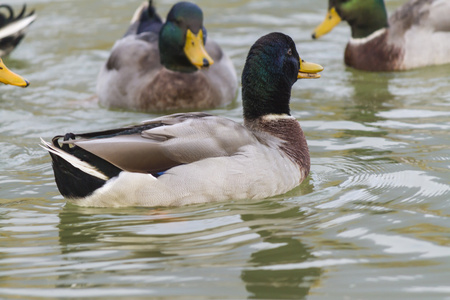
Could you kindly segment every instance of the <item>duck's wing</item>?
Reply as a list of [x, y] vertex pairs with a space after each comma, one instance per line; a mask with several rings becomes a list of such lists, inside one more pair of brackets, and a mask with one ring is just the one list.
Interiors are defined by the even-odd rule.
[[67, 134], [62, 142], [63, 136], [58, 136], [53, 139], [53, 144], [45, 144], [46, 149], [63, 158], [68, 154], [73, 157], [84, 162], [103, 173], [107, 177], [111, 177], [122, 170], [156, 175], [178, 165], [190, 163], [212, 157], [229, 156], [237, 154], [243, 147], [250, 144], [259, 143], [252, 133], [240, 124], [228, 119], [201, 113], [171, 115], [149, 121], [137, 126], [116, 129], [107, 131], [83, 134]]
[[[162, 67], [160, 60], [158, 45], [158, 35], [150, 32], [146, 32], [138, 35], [129, 35], [118, 40], [112, 48], [110, 56], [100, 71], [98, 76], [96, 89], [101, 103], [107, 106], [129, 108], [132, 103], [138, 101], [138, 96], [141, 88], [147, 85], [151, 78], [155, 77]], [[138, 107], [139, 105], [133, 105]]]
[[434, 0], [430, 8], [429, 15], [429, 20], [430, 24], [436, 31], [440, 31], [450, 33], [450, 1], [446, 0]]
[[212, 40], [208, 38], [205, 45], [205, 49], [214, 61], [214, 64], [208, 68], [200, 70], [205, 73], [208, 80], [216, 89], [221, 96], [224, 104], [231, 100], [236, 98], [237, 94], [238, 86], [238, 79], [236, 75], [236, 71], [234, 65], [229, 56], [224, 53], [221, 48], [217, 43]]
[[[138, 9], [125, 36], [115, 42], [108, 59], [100, 71], [97, 80], [97, 92], [101, 103], [107, 106], [129, 108], [130, 102], [139, 101], [136, 95], [140, 93], [139, 89], [148, 84], [149, 78], [153, 78], [162, 67], [160, 61], [160, 57], [158, 45], [158, 39], [159, 25], [161, 21], [159, 17], [155, 12], [152, 18], [148, 17], [149, 13], [149, 3], [143, 3]], [[153, 30], [148, 26], [149, 31], [138, 32], [139, 24], [154, 24]], [[140, 106], [136, 104], [133, 106]]]
[[450, 1], [446, 0], [412, 0], [401, 6], [393, 13], [389, 19], [390, 30], [397, 36], [402, 36], [410, 29], [414, 26], [430, 30], [430, 32], [450, 32]]
[[158, 34], [163, 24], [161, 17], [157, 14], [156, 9], [153, 5], [153, 1], [152, 0], [142, 3], [136, 10], [131, 20], [131, 24], [124, 36], [131, 35], [136, 35], [145, 32], [152, 32]]

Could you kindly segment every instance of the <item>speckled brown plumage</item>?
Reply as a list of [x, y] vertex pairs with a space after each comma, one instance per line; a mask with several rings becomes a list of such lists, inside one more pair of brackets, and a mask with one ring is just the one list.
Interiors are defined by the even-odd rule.
[[188, 73], [173, 72], [167, 69], [163, 68], [155, 77], [149, 85], [145, 87], [139, 95], [139, 110], [148, 111], [167, 111], [179, 109], [180, 110], [201, 110], [219, 106], [222, 102], [219, 93], [211, 88], [204, 72]]
[[401, 48], [394, 44], [388, 42], [388, 32], [384, 31], [382, 34], [365, 43], [360, 43], [352, 42], [348, 43], [345, 50], [344, 59], [346, 65], [362, 70], [373, 71], [391, 71], [399, 69], [399, 64], [403, 59], [404, 54]]
[[[279, 138], [282, 142], [279, 143], [279, 148], [294, 162], [298, 165], [300, 172], [302, 172], [304, 178], [309, 175], [310, 167], [310, 155], [306, 139], [303, 131], [298, 121], [292, 117], [282, 118], [277, 118], [273, 120], [262, 117], [252, 121], [246, 121], [245, 125], [255, 131], [257, 138], [259, 133], [264, 136], [268, 134], [275, 137]], [[264, 139], [260, 139], [261, 142], [264, 142]]]

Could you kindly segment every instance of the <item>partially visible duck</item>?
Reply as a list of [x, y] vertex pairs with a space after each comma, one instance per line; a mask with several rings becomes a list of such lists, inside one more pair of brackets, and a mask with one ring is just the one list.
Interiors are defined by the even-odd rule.
[[19, 14], [15, 17], [12, 7], [3, 3], [0, 7], [0, 57], [8, 55], [20, 42], [24, 38], [26, 31], [32, 22], [36, 19], [36, 15], [34, 14], [34, 10], [26, 14], [26, 5], [24, 4]]
[[283, 33], [272, 33], [258, 39], [249, 51], [242, 75], [242, 91], [244, 115], [244, 125], [226, 118], [202, 113], [181, 113], [162, 117], [134, 126], [83, 134], [69, 134], [54, 137], [51, 144], [43, 141], [43, 147], [51, 154], [56, 183], [61, 194], [78, 205], [106, 207], [123, 206], [168, 206], [238, 199], [259, 199], [285, 193], [297, 186], [307, 177], [310, 169], [310, 158], [306, 139], [298, 121], [290, 115], [289, 105], [292, 85], [300, 78], [319, 78], [318, 72], [323, 71], [321, 66], [301, 60], [292, 39]]
[[352, 37], [345, 50], [345, 62], [348, 66], [367, 71], [392, 71], [405, 70], [420, 67], [450, 63], [450, 0], [411, 0], [396, 10], [388, 20], [384, 0], [329, 0], [329, 10], [325, 19], [314, 31], [313, 38], [317, 38], [327, 33], [342, 20], [347, 21], [351, 28]]
[[3, 62], [1, 58], [0, 59], [0, 82], [1, 82], [5, 84], [13, 85], [23, 87], [27, 87], [30, 83], [22, 77], [9, 70]]
[[225, 105], [233, 101], [237, 95], [237, 78], [235, 70], [231, 61], [218, 45], [207, 37], [207, 33], [203, 23], [203, 12], [197, 5], [187, 2], [180, 2], [174, 5], [169, 12], [165, 24], [157, 14], [151, 1], [143, 4], [136, 12], [133, 18], [132, 23], [124, 37], [117, 41], [113, 47], [109, 58], [99, 73], [97, 84], [97, 94], [102, 105], [112, 108], [127, 109], [151, 112], [182, 110], [199, 110], [208, 109]]

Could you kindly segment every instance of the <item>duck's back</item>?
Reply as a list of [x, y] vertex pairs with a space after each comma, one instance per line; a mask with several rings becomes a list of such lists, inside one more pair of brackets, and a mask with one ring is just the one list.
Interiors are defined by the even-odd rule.
[[389, 19], [389, 42], [394, 43], [401, 43], [403, 50], [403, 60], [399, 67], [401, 69], [407, 69], [432, 65], [450, 63], [450, 1], [446, 0], [412, 0], [397, 9]]
[[139, 109], [138, 95], [141, 93], [142, 88], [146, 86], [151, 79], [155, 77], [162, 67], [159, 61], [158, 38], [157, 34], [149, 32], [138, 35], [128, 35], [117, 41], [114, 46], [108, 59], [100, 71], [97, 81], [97, 93], [101, 104], [106, 107], [128, 109], [132, 108]]

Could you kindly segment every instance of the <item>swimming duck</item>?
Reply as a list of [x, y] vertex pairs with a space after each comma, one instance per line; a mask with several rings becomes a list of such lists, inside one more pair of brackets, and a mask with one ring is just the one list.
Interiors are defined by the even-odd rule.
[[22, 77], [9, 70], [3, 62], [1, 58], [0, 59], [0, 82], [7, 84], [23, 87], [27, 87], [30, 83]]
[[[24, 37], [27, 29], [30, 25], [36, 18], [36, 15], [34, 14], [34, 10], [27, 14], [25, 14], [26, 9], [26, 5], [24, 4], [20, 13], [16, 16], [14, 16], [14, 12], [10, 5], [2, 4], [0, 7], [0, 56], [5, 56], [9, 54], [20, 42]], [[3, 13], [4, 10], [7, 14]]]
[[135, 126], [82, 134], [69, 134], [54, 137], [51, 144], [42, 140], [42, 146], [51, 154], [56, 183], [61, 194], [78, 205], [106, 207], [131, 206], [169, 206], [237, 199], [248, 199], [263, 198], [287, 192], [300, 184], [310, 171], [310, 158], [306, 139], [298, 121], [290, 115], [289, 105], [292, 85], [300, 78], [320, 78], [319, 72], [323, 70], [322, 66], [301, 60], [292, 39], [283, 33], [272, 33], [259, 38], [249, 51], [242, 75], [242, 88], [244, 125], [226, 118], [199, 112], [174, 114], [157, 118]]
[[162, 23], [151, 1], [140, 6], [134, 15], [132, 23], [124, 37], [116, 42], [106, 63], [102, 68], [99, 74], [97, 84], [97, 93], [100, 103], [106, 107], [153, 112], [180, 110], [199, 110], [208, 109], [228, 104], [237, 97], [237, 77], [233, 64], [229, 58], [216, 43], [207, 38], [207, 33], [203, 23], [203, 12], [197, 5], [187, 2], [180, 2], [174, 5], [168, 13], [166, 22]]
[[352, 37], [345, 48], [345, 62], [348, 66], [367, 71], [394, 71], [434, 65], [450, 63], [450, 0], [411, 0], [396, 10], [388, 20], [384, 0], [329, 0], [329, 10], [325, 19], [314, 31], [313, 38], [318, 38], [328, 32], [342, 20], [347, 21], [351, 28]]

